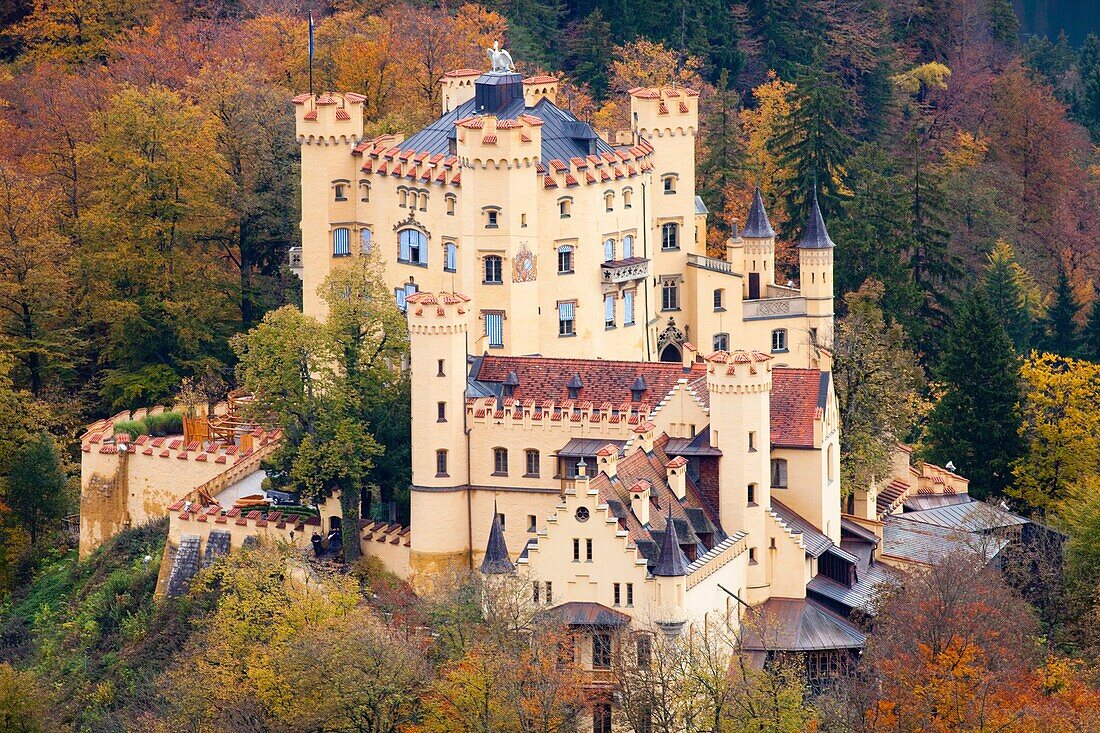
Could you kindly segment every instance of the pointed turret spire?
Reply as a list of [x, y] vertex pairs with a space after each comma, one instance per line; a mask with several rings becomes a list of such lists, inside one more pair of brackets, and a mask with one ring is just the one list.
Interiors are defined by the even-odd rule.
[[511, 561], [509, 555], [500, 521], [500, 517], [494, 502], [494, 515], [484, 557], [480, 569], [483, 574], [508, 574], [514, 572], [515, 567]]
[[829, 236], [819, 206], [816, 186], [815, 185], [809, 218], [801, 239], [798, 244], [799, 249], [830, 249], [836, 247]]
[[662, 540], [658, 562], [651, 575], [657, 577], [673, 577], [686, 575], [686, 566], [689, 564], [680, 547], [678, 535], [672, 515], [670, 504], [667, 515], [666, 527]]
[[741, 234], [743, 237], [756, 238], [769, 238], [775, 236], [775, 232], [771, 225], [766, 212], [760, 189], [758, 186], [755, 190], [751, 207]]

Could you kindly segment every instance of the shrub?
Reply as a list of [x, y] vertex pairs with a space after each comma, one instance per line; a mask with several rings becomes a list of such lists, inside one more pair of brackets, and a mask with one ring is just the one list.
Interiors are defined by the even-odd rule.
[[148, 432], [146, 425], [143, 421], [126, 420], [120, 421], [114, 424], [113, 435], [117, 436], [123, 433], [127, 434], [133, 439]]
[[165, 412], [163, 413], [147, 415], [143, 421], [145, 424], [148, 434], [157, 437], [182, 434], [183, 430], [183, 419], [181, 414], [176, 412]]

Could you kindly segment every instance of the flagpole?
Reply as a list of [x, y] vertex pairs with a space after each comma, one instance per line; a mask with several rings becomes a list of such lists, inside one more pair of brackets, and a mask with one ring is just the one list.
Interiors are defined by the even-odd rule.
[[309, 92], [312, 100], [314, 93], [313, 70], [314, 46], [314, 23], [312, 11], [309, 11], [308, 18], [308, 22], [309, 42], [308, 46], [309, 68]]

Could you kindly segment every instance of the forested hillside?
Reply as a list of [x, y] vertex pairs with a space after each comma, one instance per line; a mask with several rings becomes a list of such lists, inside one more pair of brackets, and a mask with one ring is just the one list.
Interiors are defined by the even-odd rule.
[[[551, 73], [564, 77], [559, 101], [602, 131], [626, 127], [631, 87], [682, 84], [701, 91], [697, 185], [711, 213], [708, 247], [718, 254], [759, 186], [777, 229], [780, 275], [797, 279], [796, 242], [815, 188], [836, 247], [836, 377], [846, 488], [874, 479], [898, 439], [972, 479], [972, 493], [1034, 517], [1068, 534], [1066, 576], [1023, 583], [1037, 612], [992, 577], [936, 571], [906, 590], [936, 601], [913, 607], [899, 594], [883, 600], [895, 621], [868, 651], [868, 677], [818, 704], [782, 668], [723, 688], [730, 716], [713, 730], [1098, 730], [1096, 613], [1100, 578], [1100, 56], [1100, 29], [1079, 28], [1080, 43], [1022, 34], [1011, 0], [486, 0], [482, 4], [373, 0], [14, 0], [0, 5], [0, 730], [564, 730], [576, 689], [537, 654], [523, 658], [524, 671], [551, 681], [534, 692], [498, 661], [521, 653], [500, 619], [479, 618], [478, 589], [459, 584], [439, 599], [417, 599], [372, 568], [359, 568], [359, 586], [342, 576], [319, 580], [331, 592], [304, 605], [281, 560], [248, 556], [209, 575], [196, 596], [157, 608], [150, 597], [160, 551], [155, 528], [127, 533], [84, 565], [70, 553], [61, 518], [76, 512], [72, 436], [88, 419], [185, 396], [198, 405], [235, 386], [234, 336], [253, 330], [274, 309], [301, 301], [300, 283], [286, 267], [287, 250], [299, 242], [299, 175], [291, 97], [309, 89], [307, 10], [316, 17], [314, 87], [365, 94], [366, 134], [410, 132], [435, 117], [440, 76], [449, 69], [486, 66], [484, 48], [501, 39], [524, 74]], [[308, 671], [318, 665], [394, 703], [378, 726], [375, 699], [318, 689]], [[359, 426], [406, 465], [406, 424]], [[709, 651], [670, 672], [669, 685], [697, 691]], [[542, 694], [542, 724], [508, 718], [517, 703]], [[959, 629], [970, 645], [939, 647], [943, 625]], [[270, 620], [259, 632], [234, 621], [241, 608]], [[311, 719], [299, 701], [324, 697], [326, 720]], [[380, 628], [396, 619], [409, 643], [396, 645]], [[457, 694], [472, 685], [484, 695], [476, 701]]]

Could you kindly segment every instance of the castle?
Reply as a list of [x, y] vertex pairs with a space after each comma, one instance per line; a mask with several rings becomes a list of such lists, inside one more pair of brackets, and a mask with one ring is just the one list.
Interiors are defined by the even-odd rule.
[[[854, 611], [871, 612], [874, 589], [976, 531], [1019, 524], [1007, 513], [975, 519], [964, 478], [930, 464], [913, 465], [900, 446], [889, 478], [853, 489], [843, 514], [839, 451], [840, 423], [831, 371], [834, 246], [815, 200], [799, 244], [799, 286], [775, 282], [775, 237], [760, 192], [720, 258], [706, 255], [707, 209], [694, 190], [698, 95], [683, 88], [631, 89], [631, 130], [603, 135], [556, 104], [557, 79], [521, 76], [494, 62], [494, 71], [458, 70], [443, 76], [440, 119], [408, 137], [363, 138], [363, 98], [352, 93], [294, 97], [302, 158], [302, 246], [291, 253], [291, 264], [303, 279], [305, 313], [326, 316], [316, 289], [340, 262], [365, 254], [383, 258], [397, 305], [407, 312], [411, 343], [413, 478], [410, 527], [361, 520], [357, 538], [363, 552], [421, 588], [450, 567], [521, 582], [531, 604], [574, 628], [576, 663], [595, 672], [607, 669], [614, 649], [638, 632], [676, 633], [717, 616], [736, 629], [750, 611], [777, 619], [782, 632], [744, 636], [746, 651], [801, 654], [811, 674], [831, 675], [862, 648], [866, 637], [848, 618]], [[200, 420], [176, 438], [111, 438], [112, 425], [127, 414], [91, 425], [83, 438], [81, 554], [125, 525], [168, 514], [171, 519], [159, 590], [180, 593], [199, 566], [253, 538], [265, 536], [307, 548], [312, 532], [331, 530], [340, 520], [335, 499], [312, 516], [237, 506], [248, 492], [262, 491], [260, 460], [280, 436], [253, 425], [233, 425], [216, 435]], [[593, 723], [599, 731], [613, 713], [608, 706]]]

